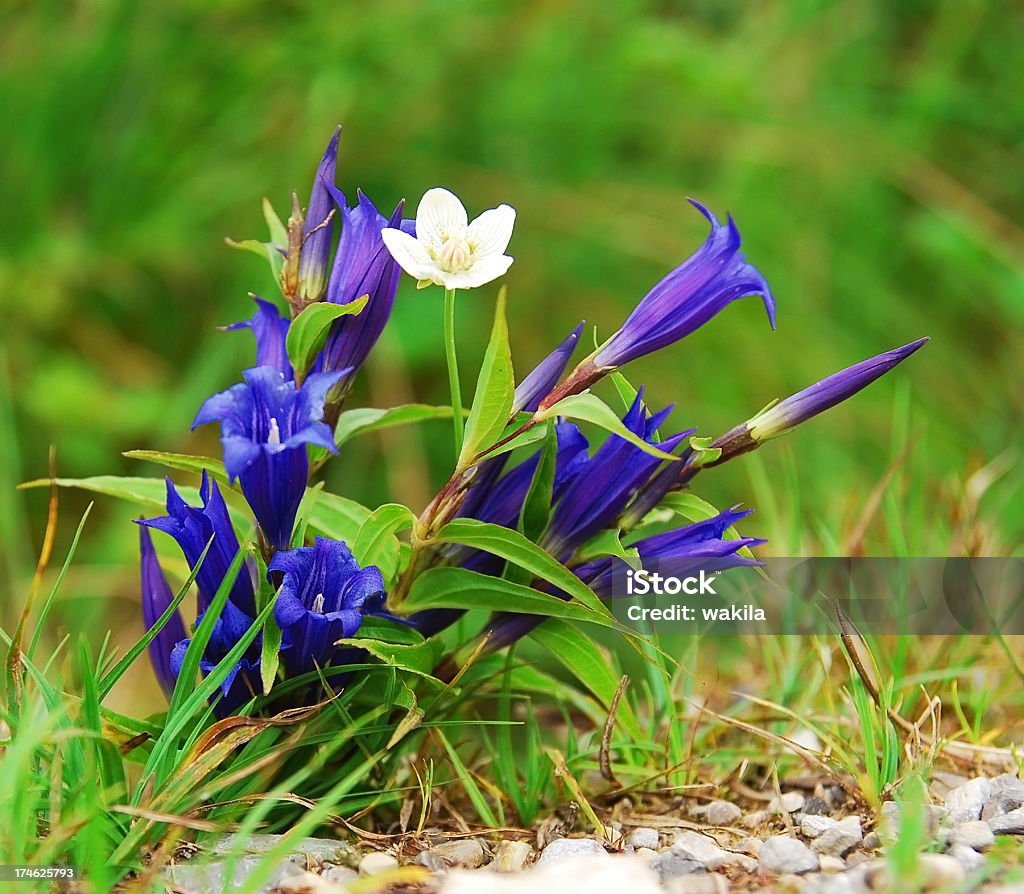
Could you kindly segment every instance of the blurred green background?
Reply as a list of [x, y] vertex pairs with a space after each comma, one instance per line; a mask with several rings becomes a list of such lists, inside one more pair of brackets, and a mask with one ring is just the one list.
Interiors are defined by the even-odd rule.
[[[504, 201], [519, 209], [509, 278], [514, 356], [521, 376], [583, 317], [607, 336], [652, 283], [699, 246], [707, 230], [686, 195], [737, 217], [748, 257], [768, 276], [778, 300], [779, 331], [771, 333], [757, 299], [738, 302], [690, 339], [630, 368], [654, 404], [677, 401], [674, 424], [715, 436], [769, 402], [852, 362], [928, 333], [934, 341], [886, 381], [762, 453], [701, 477], [697, 491], [721, 505], [744, 502], [759, 506], [749, 532], [773, 537], [774, 551], [842, 549], [864, 520], [861, 548], [875, 552], [1019, 551], [1024, 520], [1020, 471], [1024, 337], [1024, 176], [1019, 73], [1024, 65], [1024, 6], [981, 2], [727, 2], [410, 0], [381, 4], [88, 0], [7, 6], [0, 41], [0, 103], [6, 120], [0, 197], [2, 337], [0, 349], [0, 592], [22, 593], [45, 527], [45, 492], [13, 490], [17, 482], [46, 474], [47, 445], [56, 444], [61, 475], [163, 474], [119, 455], [130, 448], [216, 452], [216, 430], [187, 431], [201, 400], [235, 381], [252, 356], [248, 335], [215, 328], [250, 315], [247, 291], [275, 295], [261, 260], [226, 248], [223, 237], [265, 237], [259, 199], [268, 195], [283, 214], [292, 187], [304, 194], [333, 125], [344, 124], [338, 181], [351, 197], [359, 185], [384, 209], [438, 184], [457, 191], [473, 215]], [[440, 295], [403, 284], [390, 330], [360, 381], [353, 403], [445, 402]], [[137, 618], [135, 535], [128, 506], [100, 499], [58, 613], [64, 624]], [[447, 426], [357, 441], [334, 465], [329, 486], [374, 505], [392, 496], [420, 506], [446, 474]], [[458, 317], [468, 387], [489, 324], [494, 286], [462, 297]], [[65, 547], [88, 498], [65, 492], [58, 550]], [[892, 479], [883, 476], [909, 438], [913, 446]], [[881, 483], [890, 493], [873, 516], [871, 491]]]

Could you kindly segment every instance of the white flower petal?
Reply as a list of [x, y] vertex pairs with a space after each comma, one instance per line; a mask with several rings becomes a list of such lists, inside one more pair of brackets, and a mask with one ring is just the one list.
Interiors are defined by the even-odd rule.
[[494, 254], [475, 260], [471, 267], [465, 270], [452, 273], [443, 273], [445, 287], [451, 289], [469, 289], [479, 287], [500, 277], [506, 272], [513, 262], [513, 257]]
[[417, 280], [429, 279], [434, 281], [441, 272], [439, 267], [432, 259], [424, 246], [414, 237], [396, 228], [384, 228], [381, 232], [382, 239], [391, 255], [404, 271]]
[[416, 218], [417, 239], [436, 252], [451, 235], [462, 236], [467, 227], [467, 213], [460, 200], [448, 190], [439, 187], [428, 190], [421, 199], [417, 209]]
[[473, 247], [475, 257], [483, 257], [489, 255], [500, 255], [504, 253], [510, 241], [516, 217], [516, 211], [506, 203], [484, 212], [469, 225], [467, 235], [468, 240]]

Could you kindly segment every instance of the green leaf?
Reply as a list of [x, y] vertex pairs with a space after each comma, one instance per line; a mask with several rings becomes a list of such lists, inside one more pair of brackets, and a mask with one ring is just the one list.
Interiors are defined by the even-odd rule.
[[440, 567], [427, 570], [416, 578], [403, 607], [410, 612], [431, 608], [455, 608], [468, 610], [507, 611], [534, 614], [550, 617], [557, 617], [609, 627], [615, 626], [613, 619], [606, 612], [598, 613], [574, 601], [566, 601], [526, 586], [462, 568]]
[[362, 525], [351, 547], [353, 555], [361, 566], [374, 565], [379, 567], [386, 581], [393, 578], [399, 565], [400, 545], [395, 535], [399, 531], [413, 526], [417, 519], [409, 508], [399, 503], [385, 504], [372, 512]]
[[[578, 628], [563, 620], [551, 619], [533, 630], [529, 636], [543, 647], [608, 709], [619, 685], [619, 676], [613, 671], [608, 658], [596, 644]], [[626, 699], [621, 699], [618, 708], [618, 719], [634, 740], [642, 738], [639, 722]]]
[[563, 565], [545, 551], [518, 532], [501, 526], [466, 518], [452, 520], [437, 533], [436, 540], [443, 543], [455, 543], [487, 551], [531, 572], [534, 576], [549, 582], [575, 598], [592, 612], [607, 616], [608, 611], [595, 594], [585, 584]]
[[363, 310], [370, 297], [367, 294], [347, 304], [336, 304], [329, 302], [318, 302], [310, 305], [292, 320], [286, 339], [286, 350], [298, 377], [305, 374], [315, 358], [326, 342], [332, 323], [341, 316], [357, 314]]
[[381, 642], [405, 645], [415, 645], [424, 641], [423, 635], [413, 628], [387, 619], [371, 616], [364, 616], [357, 635], [359, 639], [369, 639]]
[[371, 510], [355, 501], [328, 492], [320, 492], [313, 507], [308, 520], [308, 529], [323, 536], [349, 543], [353, 542], [362, 526], [371, 514]]
[[151, 462], [173, 469], [201, 474], [205, 470], [217, 481], [230, 486], [228, 476], [222, 461], [214, 458], [179, 453], [175, 453], [147, 450], [130, 450], [122, 453], [123, 457]]
[[616, 556], [627, 561], [638, 557], [636, 549], [627, 549], [622, 545], [619, 531], [609, 529], [600, 532], [584, 543], [577, 551], [574, 557], [574, 561], [584, 563], [605, 556]]
[[343, 412], [340, 417], [335, 430], [335, 442], [339, 447], [353, 437], [373, 431], [404, 425], [415, 424], [426, 421], [451, 419], [452, 411], [451, 406], [436, 406], [421, 404], [410, 404], [387, 409], [371, 408], [359, 408]]
[[100, 700], [104, 699], [113, 687], [139, 656], [163, 629], [172, 616], [178, 612], [180, 604], [190, 589], [204, 561], [213, 541], [211, 536], [187, 578], [165, 610], [153, 625], [128, 651], [114, 667], [103, 676], [98, 686]]
[[546, 436], [543, 448], [520, 514], [519, 529], [528, 540], [534, 543], [538, 541], [548, 525], [550, 515], [558, 448], [557, 437], [554, 427], [549, 427]]
[[[59, 487], [75, 488], [114, 497], [134, 504], [165, 511], [166, 485], [163, 479], [114, 476], [105, 475], [77, 479], [63, 478], [54, 479]], [[37, 479], [18, 485], [19, 489], [24, 489], [50, 486], [50, 479]], [[183, 498], [190, 502], [198, 501], [197, 491], [192, 488], [178, 488]]]
[[638, 393], [638, 391], [620, 371], [614, 371], [608, 376], [614, 386], [623, 405], [623, 412], [629, 409], [632, 405]]
[[466, 425], [462, 449], [458, 464], [461, 469], [467, 468], [481, 451], [495, 442], [505, 427], [511, 412], [515, 387], [506, 316], [507, 290], [503, 286], [498, 296], [489, 344], [485, 352], [476, 387], [473, 403]]
[[269, 199], [264, 197], [262, 204], [262, 208], [265, 220], [267, 224], [270, 235], [271, 243], [278, 246], [286, 247], [288, 243], [288, 235], [286, 227], [274, 209]]
[[236, 241], [230, 238], [225, 238], [225, 243], [230, 247], [251, 252], [267, 260], [275, 281], [279, 283], [284, 262], [284, 257], [273, 242], [264, 243], [254, 239]]
[[691, 437], [689, 440], [689, 445], [694, 452], [694, 456], [689, 461], [698, 468], [706, 464], [714, 462], [720, 458], [722, 454], [722, 449], [709, 446], [713, 439], [709, 437]]
[[592, 423], [622, 438], [647, 453], [664, 460], [678, 461], [679, 457], [667, 453], [648, 443], [626, 428], [619, 416], [601, 400], [591, 393], [568, 396], [543, 412], [546, 418], [563, 416]]
[[501, 446], [492, 451], [488, 451], [481, 461], [485, 461], [525, 446], [537, 443], [545, 438], [548, 424], [544, 422], [533, 426]]
[[438, 638], [427, 639], [415, 644], [396, 644], [361, 638], [340, 639], [337, 644], [343, 646], [355, 646], [368, 652], [390, 666], [433, 679], [433, 673], [444, 652], [444, 643]]

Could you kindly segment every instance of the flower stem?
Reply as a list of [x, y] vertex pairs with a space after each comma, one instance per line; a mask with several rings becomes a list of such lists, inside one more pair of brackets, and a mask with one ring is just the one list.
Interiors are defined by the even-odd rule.
[[455, 340], [455, 302], [456, 290], [446, 288], [445, 293], [444, 318], [444, 326], [445, 348], [453, 414], [455, 451], [456, 459], [460, 456], [463, 442], [464, 427], [463, 412]]

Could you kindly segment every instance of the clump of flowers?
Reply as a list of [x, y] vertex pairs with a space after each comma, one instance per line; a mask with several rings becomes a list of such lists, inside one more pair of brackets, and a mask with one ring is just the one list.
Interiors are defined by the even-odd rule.
[[[382, 657], [403, 667], [402, 649], [417, 649], [416, 672], [452, 676], [455, 645], [443, 637], [468, 609], [487, 609], [491, 619], [475, 635], [481, 652], [503, 648], [528, 635], [568, 601], [600, 618], [618, 567], [656, 562], [662, 570], [700, 568], [721, 571], [758, 561], [750, 549], [765, 541], [736, 532], [752, 511], [736, 507], [698, 519], [683, 517], [668, 496], [690, 486], [696, 474], [751, 450], [858, 392], [924, 345], [923, 338], [845, 369], [770, 407], [716, 439], [696, 439], [694, 427], [669, 423], [672, 407], [654, 410], [619, 371], [634, 359], [672, 347], [741, 297], [759, 297], [774, 328], [777, 303], [762, 272], [742, 255], [740, 232], [730, 216], [725, 223], [694, 201], [711, 226], [705, 244], [652, 287], [613, 334], [567, 373], [583, 323], [516, 384], [505, 317], [506, 290], [498, 293], [493, 329], [468, 410], [463, 408], [455, 343], [456, 292], [483, 287], [508, 272], [515, 211], [503, 203], [471, 221], [460, 200], [444, 188], [429, 189], [409, 220], [402, 201], [386, 216], [361, 191], [351, 206], [336, 182], [337, 131], [316, 170], [305, 211], [294, 194], [286, 223], [265, 205], [271, 241], [238, 244], [267, 257], [279, 283], [284, 307], [258, 296], [253, 317], [228, 329], [246, 328], [255, 336], [255, 365], [199, 408], [193, 424], [220, 423], [222, 462], [163, 455], [172, 468], [204, 469], [195, 505], [166, 481], [166, 516], [140, 520], [142, 606], [153, 667], [167, 694], [196, 682], [182, 677], [186, 667], [219, 678], [212, 700], [217, 716], [257, 713], [313, 701], [344, 688], [354, 666]], [[404, 271], [423, 289], [435, 284], [444, 289], [444, 345], [451, 391], [450, 406], [371, 409], [348, 407], [351, 384], [387, 325]], [[411, 508], [392, 503], [373, 509], [323, 491], [315, 478], [332, 456], [345, 454], [360, 431], [449, 417], [455, 438], [452, 472], [427, 506]], [[153, 547], [151, 529], [171, 535], [192, 571], [198, 598], [197, 624], [186, 625]], [[625, 412], [614, 410], [591, 391], [607, 377], [627, 399]], [[604, 442], [592, 448], [580, 422], [606, 430]]]

